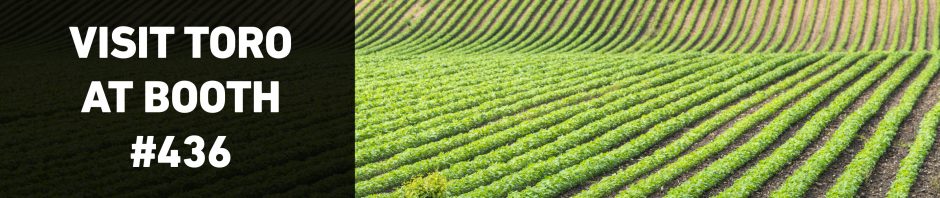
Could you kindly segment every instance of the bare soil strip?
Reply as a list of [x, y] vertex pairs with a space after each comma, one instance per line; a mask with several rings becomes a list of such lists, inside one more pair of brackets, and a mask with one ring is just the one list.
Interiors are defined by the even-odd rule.
[[[806, 2], [784, 1], [784, 4], [777, 17], [781, 17], [779, 20], [775, 31], [769, 39], [771, 39], [769, 43], [765, 49], [758, 49], [761, 51], [770, 51], [774, 52], [778, 49], [769, 49], [773, 44], [779, 40], [785, 40], [782, 42], [792, 42], [786, 40], [787, 36], [791, 33], [794, 25], [797, 24], [797, 11], [801, 11], [801, 6]], [[788, 19], [782, 18], [787, 15], [791, 16]]]
[[[853, 12], [852, 24], [850, 28], [846, 28], [848, 35], [846, 38], [848, 41], [845, 46], [841, 46], [842, 51], [847, 51], [853, 46], [857, 46], [863, 41], [858, 39], [859, 43], [854, 43], [858, 38], [863, 36], [866, 31], [865, 26], [867, 24], [868, 6], [862, 6], [862, 3], [859, 1], [868, 1], [866, 0], [855, 0], [850, 3], [855, 4], [855, 9]], [[857, 27], [861, 27], [861, 29], [854, 29]]]
[[912, 25], [910, 20], [908, 16], [916, 13], [911, 11], [912, 6], [909, 1], [902, 1], [899, 5], [896, 12], [891, 17], [899, 17], [899, 23], [894, 25], [900, 26], [899, 33], [899, 37], [897, 47], [894, 49], [899, 50], [910, 50], [910, 48], [904, 44], [911, 44], [909, 40], [914, 38], [907, 38], [908, 32], [908, 26]]
[[888, 29], [885, 30], [886, 33], [884, 38], [887, 42], [887, 44], [883, 50], [896, 50], [900, 44], [891, 39], [897, 34], [901, 33], [894, 30], [900, 25], [896, 23], [899, 17], [901, 7], [900, 2], [892, 2], [890, 7], [888, 9], [888, 15], [885, 16], [886, 20], [888, 20], [886, 23]]
[[756, 27], [755, 25], [759, 24], [758, 20], [766, 22], [769, 17], [766, 17], [770, 14], [770, 10], [774, 4], [765, 4], [757, 3], [753, 8], [749, 10], [751, 17], [747, 17], [744, 26], [745, 27], [750, 23], [752, 28], [748, 29], [742, 29], [742, 33], [746, 34], [739, 34], [738, 37], [742, 41], [739, 46], [730, 46], [732, 50], [737, 51], [742, 49], [742, 47], [747, 47], [750, 43], [755, 42], [757, 38], [761, 36], [763, 31], [767, 27]]
[[882, 50], [878, 48], [881, 41], [888, 38], [887, 35], [888, 35], [887, 28], [890, 17], [884, 17], [889, 16], [890, 8], [888, 5], [888, 0], [880, 0], [880, 5], [878, 8], [878, 17], [876, 31], [873, 32], [874, 41], [870, 49], [875, 50]]
[[808, 37], [812, 35], [812, 29], [816, 24], [816, 14], [819, 13], [817, 7], [817, 10], [811, 10], [814, 6], [818, 6], [818, 0], [809, 0], [802, 3], [806, 4], [805, 7], [800, 14], [803, 15], [801, 25], [798, 30], [791, 30], [796, 32], [797, 35], [794, 40], [790, 41], [784, 41], [785, 44], [790, 45], [790, 47], [786, 49], [782, 49], [782, 51], [795, 51], [801, 49], [794, 49], [795, 47], [799, 47], [799, 43], [803, 42], [807, 42]]
[[[822, 29], [822, 33], [818, 35], [819, 37], [818, 46], [809, 46], [816, 50], [828, 51], [830, 48], [830, 46], [823, 46], [826, 42], [836, 38], [830, 38], [832, 31], [838, 31], [837, 28], [841, 25], [835, 22], [841, 17], [841, 13], [836, 12], [837, 10], [836, 6], [839, 6], [839, 1], [833, 1], [831, 0], [827, 2], [829, 5], [829, 10], [823, 10], [829, 13], [828, 20], [822, 19], [827, 21], [826, 22]], [[824, 5], [820, 7], [825, 7]]]
[[[751, 34], [748, 38], [751, 40], [749, 46], [743, 46], [751, 48], [745, 49], [745, 52], [752, 52], [757, 51], [763, 49], [754, 49], [765, 39], [770, 39], [766, 37], [772, 36], [775, 32], [770, 32], [771, 26], [776, 26], [779, 24], [770, 24], [773, 18], [780, 17], [783, 6], [777, 4], [783, 4], [783, 2], [777, 2], [773, 1], [767, 5], [766, 11], [760, 13], [758, 14], [762, 14], [763, 26], [761, 27], [751, 27], [754, 28], [760, 28], [760, 30]], [[781, 21], [777, 21], [778, 23]]]
[[[736, 5], [727, 1], [724, 6], [719, 6], [717, 2], [712, 9], [705, 10], [707, 9], [703, 8], [702, 17], [703, 18], [707, 17], [707, 20], [701, 20], [704, 26], [700, 25], [692, 32], [693, 34], [697, 32], [700, 34], [699, 36], [690, 38], [685, 38], [685, 44], [679, 46], [685, 45], [691, 47], [688, 49], [695, 50], [690, 48], [706, 40], [703, 39], [713, 39], [711, 38], [703, 38], [708, 31], [718, 32], [725, 17], [730, 17], [725, 14], [729, 12], [729, 9], [733, 10]], [[713, 34], [712, 36], [718, 36]]]
[[935, 16], [940, 13], [937, 13], [937, 2], [928, 2], [927, 12], [927, 16], [926, 23], [922, 24], [927, 26], [926, 38], [924, 42], [926, 42], [926, 49], [934, 49], [939, 46], [933, 46], [933, 41], [935, 38], [935, 29], [940, 28], [936, 24], [937, 22]]

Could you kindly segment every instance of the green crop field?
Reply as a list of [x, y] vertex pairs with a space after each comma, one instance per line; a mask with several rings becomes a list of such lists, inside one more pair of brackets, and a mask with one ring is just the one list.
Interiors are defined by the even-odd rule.
[[558, 0], [532, 1], [356, 0], [355, 174], [356, 197], [799, 197], [940, 197], [940, 154], [935, 147], [940, 111], [940, 17], [938, 0], [802, 0], [796, 1], [740, 0], [693, 1], [689, 0], [642, 1]]

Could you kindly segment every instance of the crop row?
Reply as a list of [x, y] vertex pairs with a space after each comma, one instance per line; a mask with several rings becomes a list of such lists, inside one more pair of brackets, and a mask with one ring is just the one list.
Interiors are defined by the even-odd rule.
[[[676, 69], [671, 65], [640, 76], [636, 76], [636, 79], [648, 79], [643, 82], [639, 83], [607, 93], [596, 99], [588, 101], [583, 104], [573, 105], [569, 102], [583, 101], [584, 97], [574, 97], [568, 98], [529, 110], [523, 113], [500, 119], [500, 120], [482, 127], [438, 141], [429, 143], [416, 148], [406, 150], [390, 158], [380, 162], [368, 164], [357, 169], [357, 179], [367, 179], [378, 173], [383, 173], [393, 168], [435, 155], [452, 149], [491, 135], [507, 126], [517, 125], [505, 130], [512, 131], [520, 129], [531, 129], [554, 123], [566, 118], [568, 116], [555, 116], [551, 114], [566, 115], [572, 115], [576, 119], [583, 116], [569, 114], [570, 110], [577, 110], [608, 103], [616, 99], [623, 98], [629, 94], [651, 88], [681, 78], [685, 79], [687, 74], [706, 68], [709, 64], [703, 64], [699, 66], [687, 66]], [[589, 96], [605, 92], [605, 89], [599, 89], [594, 93], [580, 94], [584, 96]], [[600, 119], [599, 115], [586, 114], [594, 117], [589, 119]], [[621, 85], [629, 81], [619, 81], [614, 84]], [[680, 80], [675, 84], [689, 81], [687, 80]], [[564, 107], [564, 110], [552, 111]], [[519, 123], [524, 120], [528, 122]], [[671, 70], [671, 72], [663, 73]]]
[[[856, 110], [846, 117], [837, 129], [832, 134], [827, 142], [802, 165], [788, 177], [780, 187], [773, 192], [772, 196], [788, 196], [801, 195], [815, 182], [818, 177], [839, 154], [848, 147], [850, 142], [854, 139], [861, 127], [881, 108], [881, 104], [886, 100], [895, 87], [890, 84], [882, 84], [875, 90], [862, 107]], [[894, 67], [896, 62], [903, 57], [895, 55], [885, 61], [880, 66], [871, 72], [887, 72], [888, 68]], [[904, 72], [913, 69], [913, 68], [899, 68], [889, 78], [895, 83], [900, 83], [908, 74]], [[905, 64], [909, 67], [911, 64]]]
[[[495, 165], [488, 167], [496, 172], [508, 172], [512, 173], [489, 184], [475, 189], [463, 195], [472, 197], [483, 196], [504, 196], [511, 191], [520, 189], [530, 183], [550, 174], [577, 163], [586, 158], [608, 149], [642, 132], [652, 126], [687, 110], [697, 104], [702, 102], [760, 75], [776, 69], [784, 71], [800, 67], [796, 66], [773, 68], [779, 65], [792, 60], [792, 57], [780, 57], [775, 60], [746, 69], [711, 76], [710, 79], [721, 80], [709, 83], [709, 87], [703, 87], [692, 93], [681, 93], [673, 92], [658, 98], [653, 102], [670, 101], [668, 106], [657, 108], [650, 113], [624, 124], [585, 143], [585, 137], [593, 137], [593, 135], [568, 135], [559, 139], [552, 143], [541, 147], [506, 163], [505, 166]], [[548, 158], [527, 156], [543, 156], [547, 153], [559, 152], [566, 151], [564, 154]], [[484, 176], [485, 174], [476, 174], [460, 180], [479, 178], [494, 178]], [[648, 106], [637, 106], [628, 110], [645, 110]], [[532, 159], [542, 160], [536, 163], [535, 161], [527, 162]], [[616, 117], [615, 114], [608, 117]]]
[[[717, 136], [710, 142], [678, 158], [672, 163], [663, 167], [657, 171], [631, 185], [619, 194], [626, 196], [643, 196], [648, 195], [685, 172], [700, 164], [732, 143], [736, 139], [763, 120], [774, 114], [777, 110], [782, 108], [787, 104], [783, 101], [789, 100], [785, 97], [778, 97], [760, 109], [741, 120], [736, 122], [730, 127]], [[829, 95], [837, 89], [847, 83], [866, 70], [868, 67], [853, 67], [848, 70], [841, 73], [821, 86], [806, 95], [809, 96], [815, 95], [819, 96], [824, 95]], [[880, 56], [871, 56], [856, 63], [864, 66], [869, 65], [881, 58]], [[807, 105], [818, 102], [806, 99], [801, 99], [792, 106], [796, 106], [800, 103]], [[792, 114], [803, 113], [796, 110], [790, 110]], [[795, 94], [788, 97], [797, 97], [802, 96], [799, 94]], [[802, 87], [806, 89], [815, 87]], [[784, 111], [779, 114], [784, 115]]]
[[[644, 157], [637, 162], [630, 166], [602, 179], [577, 195], [575, 197], [598, 197], [607, 195], [644, 174], [666, 163], [668, 159], [674, 158], [704, 136], [720, 127], [748, 109], [792, 86], [821, 67], [843, 57], [837, 55], [828, 57], [787, 79], [756, 93], [750, 97], [729, 108], [722, 110], [720, 114], [716, 115], [684, 133], [680, 138], [662, 148], [659, 148], [649, 156]], [[768, 104], [785, 104], [815, 85], [835, 74], [857, 58], [861, 55], [854, 55], [843, 59], [819, 74], [807, 79], [781, 95]]]
[[[654, 65], [645, 65], [629, 70], [619, 70], [615, 68], [611, 68], [576, 79], [570, 80], [561, 80], [553, 86], [534, 87], [527, 92], [539, 94], [535, 97], [531, 96], [526, 97], [522, 96], [505, 98], [487, 102], [475, 108], [434, 118], [416, 125], [409, 126], [387, 134], [356, 143], [357, 150], [362, 152], [356, 152], [357, 165], [360, 165], [386, 158], [395, 153], [441, 139], [462, 132], [468, 131], [481, 124], [493, 121], [500, 118], [552, 101], [589, 90], [608, 85], [611, 81], [641, 74], [658, 68]], [[640, 78], [630, 78], [627, 82], [639, 82]], [[609, 64], [599, 64], [599, 68]], [[565, 88], [558, 89], [554, 86], [560, 86]], [[493, 106], [493, 109], [486, 107]]]
[[363, 1], [356, 6], [356, 41], [357, 55], [386, 54], [539, 52], [544, 53], [567, 52], [679, 52], [696, 51], [719, 52], [786, 52], [811, 51], [936, 50], [938, 25], [925, 25], [940, 14], [930, 13], [928, 8], [937, 6], [936, 2], [924, 1], [833, 1], [787, 2], [764, 0], [678, 1], [544, 1], [534, 2], [517, 0], [457, 2], [438, 0], [407, 0], [390, 2]]
[[[560, 102], [561, 107], [569, 106], [554, 112], [535, 109], [528, 111], [533, 113], [544, 112], [536, 115], [546, 114], [546, 115], [504, 131], [490, 129], [486, 127], [466, 133], [441, 141], [437, 145], [451, 145], [456, 142], [459, 146], [471, 140], [471, 143], [431, 159], [406, 166], [367, 181], [357, 184], [357, 188], [366, 186], [370, 183], [386, 185], [397, 183], [392, 181], [410, 178], [404, 175], [412, 175], [427, 171], [432, 171], [438, 167], [458, 162], [449, 160], [464, 160], [487, 151], [498, 146], [505, 145], [507, 141], [511, 141], [549, 124], [556, 123], [575, 115], [571, 113], [581, 111], [592, 106], [598, 106], [612, 100], [623, 101], [624, 105], [635, 104], [650, 97], [657, 96], [656, 92], [671, 90], [666, 88], [662, 89], [645, 90], [638, 93], [632, 93], [662, 83], [680, 76], [674, 74], [683, 74], [702, 67], [690, 67], [687, 71], [679, 70], [672, 75], [665, 75], [661, 77], [650, 78], [645, 82], [610, 93], [583, 105], [569, 105], [567, 101]], [[439, 148], [433, 146], [420, 148], [417, 152], [435, 152]], [[655, 61], [647, 66], [661, 67], [666, 66], [670, 62]], [[680, 80], [669, 85], [676, 86], [680, 83], [688, 83], [688, 80]], [[584, 99], [572, 98], [571, 102], [580, 102]], [[510, 121], [519, 121], [528, 119], [506, 119]], [[617, 83], [614, 87], [626, 85]], [[486, 126], [499, 126], [494, 123]], [[626, 94], [639, 95], [630, 97]], [[597, 93], [585, 92], [585, 94], [595, 94]], [[709, 62], [715, 61], [705, 61], [706, 67]], [[706, 69], [704, 73], [714, 69]], [[601, 102], [593, 105], [594, 101]], [[547, 106], [556, 106], [554, 103]], [[719, 67], [710, 67], [720, 69]]]
[[[936, 134], [938, 121], [940, 123], [940, 105], [936, 105], [928, 112], [920, 122], [919, 128], [917, 134], [913, 143], [909, 149], [907, 155], [902, 159], [895, 179], [888, 194], [888, 197], [907, 197], [910, 190], [918, 176], [918, 171], [921, 167], [928, 153], [933, 149], [932, 147]], [[931, 58], [928, 68], [935, 70], [940, 66], [940, 59], [936, 58]]]
[[[902, 123], [912, 111], [915, 104], [920, 97], [938, 69], [935, 64], [929, 64], [930, 67], [923, 69], [904, 92], [900, 102], [894, 107], [888, 111], [880, 122], [874, 134], [866, 141], [862, 150], [856, 154], [851, 163], [848, 164], [832, 188], [828, 191], [827, 196], [854, 196], [864, 180], [870, 175], [878, 160], [884, 153], [896, 135], [899, 128]], [[902, 71], [909, 73], [919, 66], [926, 55], [925, 53], [917, 53], [906, 64], [902, 65]], [[898, 86], [903, 81], [903, 77], [899, 79], [891, 79], [883, 85], [891, 85]]]
[[[567, 168], [557, 174], [547, 177], [528, 189], [521, 191], [516, 195], [531, 196], [555, 196], [574, 186], [639, 155], [643, 152], [662, 140], [685, 127], [709, 115], [730, 103], [753, 93], [766, 85], [776, 82], [795, 71], [787, 68], [802, 68], [820, 59], [822, 55], [809, 55], [780, 66], [781, 69], [769, 72], [759, 77], [738, 85], [722, 94], [710, 99], [706, 102], [700, 102], [694, 107], [672, 118], [654, 126], [641, 135], [631, 139], [625, 144], [604, 153], [596, 155], [583, 161], [577, 165]], [[792, 78], [799, 78], [799, 75]]]

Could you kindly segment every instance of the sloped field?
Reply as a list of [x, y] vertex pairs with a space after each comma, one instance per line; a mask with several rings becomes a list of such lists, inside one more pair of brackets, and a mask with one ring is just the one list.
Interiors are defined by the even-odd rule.
[[356, 195], [360, 197], [400, 197], [428, 191], [456, 197], [658, 197], [717, 196], [722, 197], [869, 196], [940, 196], [940, 154], [933, 149], [940, 115], [940, 53], [931, 51], [939, 47], [936, 1], [778, 1], [756, 0], [682, 1], [389, 1], [359, 0], [356, 7]]
[[594, 52], [609, 53], [632, 52], [686, 52], [690, 51], [742, 53], [765, 52], [832, 51], [911, 51], [940, 49], [940, 14], [936, 10], [939, 2], [922, 0], [855, 0], [843, 1], [821, 0], [783, 1], [760, 0], [662, 1], [626, 0], [622, 1], [589, 1], [581, 0], [559, 1], [447, 1], [425, 0], [390, 1], [358, 0], [356, 8], [356, 43], [359, 54], [377, 53], [410, 54], [452, 52], [458, 53], [505, 52]]

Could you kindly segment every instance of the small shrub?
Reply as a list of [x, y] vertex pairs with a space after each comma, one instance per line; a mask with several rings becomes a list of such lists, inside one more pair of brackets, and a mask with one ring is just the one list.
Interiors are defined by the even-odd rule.
[[436, 172], [427, 175], [423, 177], [417, 177], [413, 179], [407, 183], [403, 186], [403, 193], [404, 197], [413, 198], [441, 198], [445, 197], [446, 188], [447, 184], [447, 179], [441, 173]]

